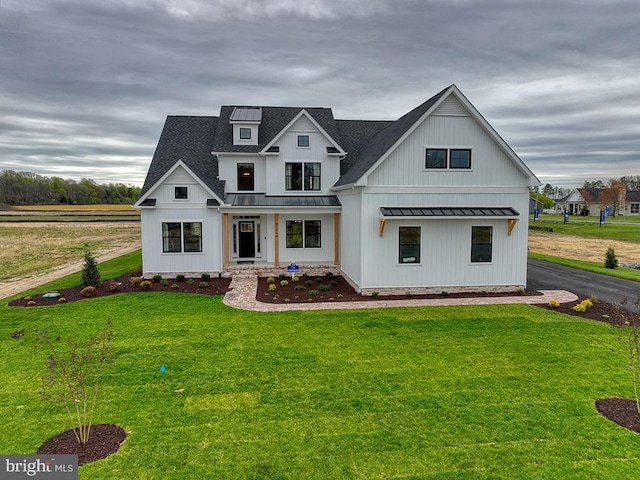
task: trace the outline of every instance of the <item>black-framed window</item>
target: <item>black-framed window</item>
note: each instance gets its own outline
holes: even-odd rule
[[[431,149],[427,148],[426,151],[426,168],[438,168],[443,169],[447,168],[447,149]]]
[[[640,213],[640,203],[633,203],[631,204],[630,205],[630,213]]]
[[[310,145],[310,139],[309,135],[298,135],[297,138],[297,146],[301,148],[308,148]]]
[[[177,199],[188,199],[188,187],[184,186],[176,186],[174,190],[174,198]]]
[[[470,148],[426,148],[425,161],[425,169],[471,169],[471,158],[472,154]]]
[[[321,164],[316,162],[312,163],[306,163],[298,162],[294,163],[285,163],[285,190],[296,190],[317,191],[321,190]]]
[[[421,237],[421,227],[399,227],[399,263],[403,264],[416,263],[420,263]]]
[[[489,226],[474,226],[472,229],[471,254],[471,262],[478,263],[487,263],[492,262],[492,237],[493,227]]]
[[[189,253],[198,252],[202,252],[202,222],[162,222],[163,250],[164,253],[180,253],[185,252]]]
[[[455,169],[471,169],[471,149],[452,149],[449,151],[450,159],[450,168]]]
[[[286,248],[321,248],[321,220],[286,220]]]
[[[254,163],[237,163],[237,187],[239,191],[254,191]]]
[[[251,140],[252,137],[251,132],[251,128],[247,127],[240,127],[239,130],[239,138],[242,140]]]

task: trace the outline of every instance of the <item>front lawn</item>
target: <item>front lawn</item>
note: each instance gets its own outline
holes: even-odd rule
[[[220,297],[152,292],[119,295],[48,307],[18,308],[0,306],[0,452],[32,454],[47,438],[71,427],[62,408],[44,403],[39,396],[46,353],[36,348],[33,329],[43,326],[62,338],[96,333],[108,317],[113,320],[115,358],[107,368],[95,421],[119,424],[130,434],[118,453],[80,468],[81,479],[232,479],[533,478],[630,478],[640,469],[640,436],[613,424],[597,413],[593,401],[603,397],[633,395],[625,356],[611,327],[597,322],[568,317],[531,306],[446,307],[269,313],[255,313],[226,308]],[[12,332],[25,329],[19,340],[11,337]]]

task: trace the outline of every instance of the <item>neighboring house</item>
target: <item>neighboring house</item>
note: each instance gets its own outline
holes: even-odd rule
[[[226,272],[250,264],[275,270],[294,262],[302,267],[334,266],[362,293],[515,289],[526,285],[529,187],[539,185],[539,181],[454,84],[395,121],[335,120],[330,108],[222,106],[218,117],[168,116],[136,207],[142,208],[143,273],[173,275],[179,272]]]
[[[583,188],[579,188],[574,190],[567,196],[556,201],[556,209],[560,211],[566,211],[570,214],[589,216],[599,216],[602,210],[612,209],[610,198],[603,198],[605,189],[591,188],[587,189]],[[611,214],[620,215],[640,215],[640,191],[622,190],[616,203],[616,212],[610,212]]]
[[[529,214],[533,214],[537,209],[539,213],[542,213],[544,206],[543,202],[535,198],[531,197],[529,197]]]

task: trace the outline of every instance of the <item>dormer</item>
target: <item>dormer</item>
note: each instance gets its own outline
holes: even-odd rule
[[[258,107],[235,107],[230,117],[229,123],[233,125],[233,145],[258,145],[259,126],[262,119],[262,109]]]

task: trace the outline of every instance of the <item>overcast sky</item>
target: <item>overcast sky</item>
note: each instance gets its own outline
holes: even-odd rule
[[[625,1],[405,0],[0,0],[0,168],[80,179],[85,176],[101,183],[120,182],[141,185],[167,115],[218,115],[221,104],[240,104],[332,107],[338,119],[395,119],[454,82],[542,181],[564,187],[581,185],[584,181],[640,174],[640,5],[637,0]]]

